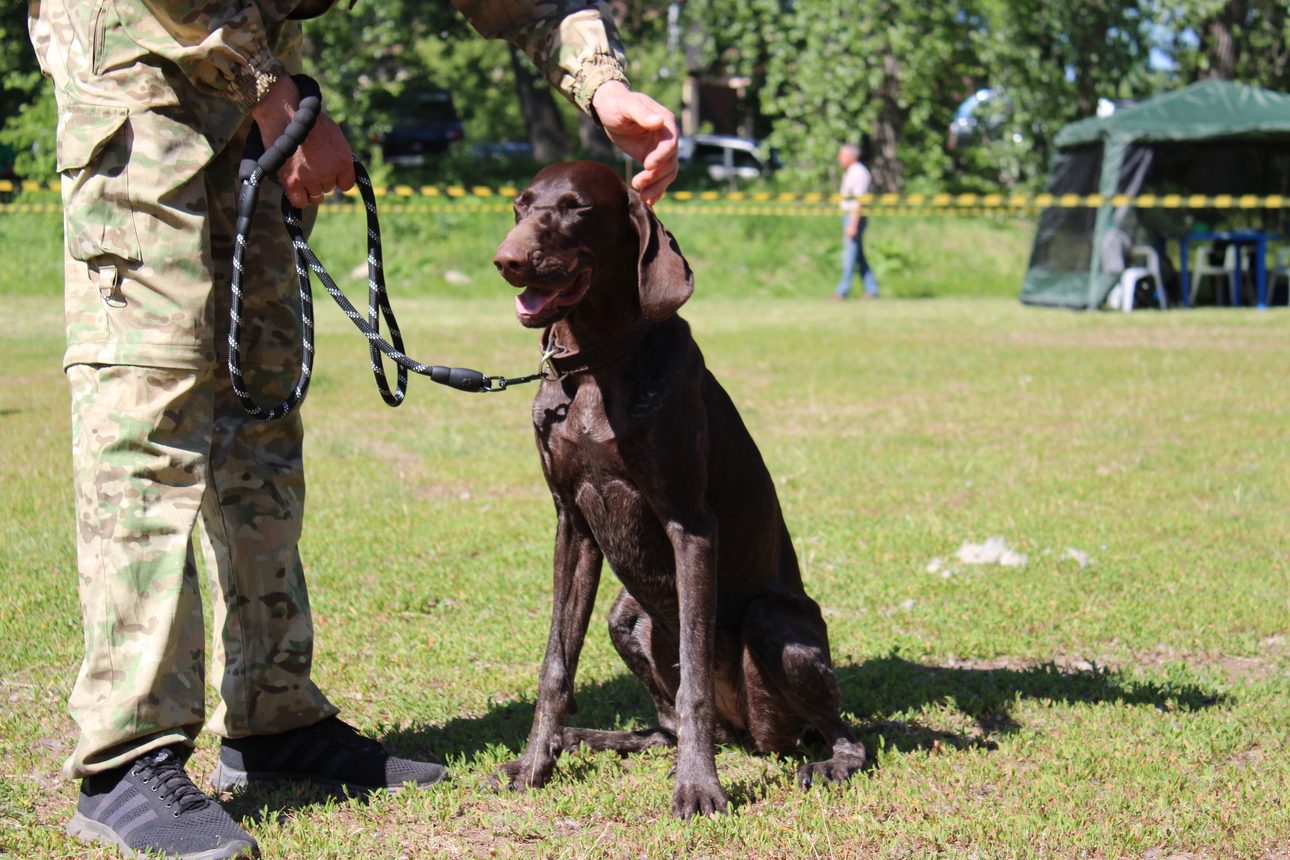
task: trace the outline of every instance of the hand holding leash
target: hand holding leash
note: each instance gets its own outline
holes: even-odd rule
[[[374,193],[367,172],[355,158],[351,164],[367,213],[369,299],[367,320],[363,320],[320,263],[304,236],[301,210],[285,195],[282,202],[283,221],[293,243],[299,289],[303,332],[303,358],[300,374],[285,401],[269,410],[256,404],[248,391],[241,370],[240,340],[245,259],[249,232],[258,202],[260,182],[284,165],[308,135],[322,114],[320,91],[315,81],[303,75],[293,77],[302,97],[293,120],[271,147],[265,147],[257,124],[250,132],[239,171],[240,189],[234,251],[228,351],[228,363],[233,390],[248,413],[269,420],[284,416],[304,400],[311,377],[315,350],[310,272],[317,274],[328,292],[369,342],[371,365],[381,396],[389,406],[398,406],[405,397],[408,371],[428,376],[435,382],[467,392],[491,392],[504,390],[510,385],[543,379],[543,371],[519,379],[487,375],[472,369],[425,365],[411,359],[403,351],[403,342],[386,291],[381,252],[381,240]],[[385,376],[382,354],[398,364],[396,389],[391,393]],[[388,324],[392,345],[380,336],[380,318]]]

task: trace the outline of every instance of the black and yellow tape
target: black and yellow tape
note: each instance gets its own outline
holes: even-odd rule
[[[1177,209],[1281,209],[1290,205],[1290,195],[1099,195],[931,193],[927,194],[868,194],[855,198],[816,192],[699,192],[677,191],[664,196],[662,211],[693,212],[697,214],[815,215],[837,215],[839,203],[854,198],[877,214],[899,215],[1032,213],[1047,208],[1095,208],[1100,206]],[[377,197],[392,198],[382,210],[393,212],[478,212],[509,211],[509,199],[519,192],[513,187],[420,186],[396,185],[374,188]],[[57,191],[57,183],[0,180],[0,193]],[[34,202],[0,204],[0,212],[57,212],[59,205]],[[348,209],[354,204],[334,198],[321,207],[324,211]],[[358,198],[356,189],[345,196]]]

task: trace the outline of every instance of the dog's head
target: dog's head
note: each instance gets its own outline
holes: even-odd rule
[[[493,263],[512,286],[522,289],[516,300],[517,317],[525,327],[542,328],[566,317],[583,302],[634,315],[638,311],[654,321],[669,317],[693,294],[693,276],[675,240],[652,211],[612,168],[595,162],[567,162],[546,167],[514,201],[516,223],[497,250]]]

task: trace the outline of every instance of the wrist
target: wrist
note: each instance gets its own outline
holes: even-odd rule
[[[604,125],[601,116],[606,105],[632,92],[630,88],[625,81],[617,78],[612,78],[600,84],[595,90],[589,103],[589,114],[599,127]]]
[[[281,130],[289,124],[295,113],[300,101],[299,91],[291,77],[285,75],[275,81],[263,98],[250,112],[250,117],[260,125],[262,130],[269,128]]]

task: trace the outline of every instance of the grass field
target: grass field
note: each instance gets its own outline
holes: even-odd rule
[[[801,793],[792,786],[795,763],[723,747],[717,762],[734,814],[684,825],[670,819],[670,751],[625,759],[595,752],[563,758],[552,786],[523,795],[480,792],[480,782],[524,743],[547,626],[553,514],[531,439],[527,391],[472,397],[414,379],[409,404],[389,411],[373,389],[360,338],[334,308],[321,306],[318,372],[306,407],[310,505],[304,547],[319,635],[316,677],[352,722],[406,756],[434,756],[451,766],[453,782],[428,792],[345,800],[303,790],[252,791],[224,798],[272,857],[1153,858],[1290,858],[1290,472],[1286,465],[1290,434],[1290,312],[1215,311],[1076,314],[1023,308],[1011,298],[952,298],[957,293],[1015,293],[1021,228],[951,221],[874,223],[872,239],[908,249],[910,268],[887,271],[890,292],[943,298],[829,304],[834,224],[711,223],[667,217],[699,273],[698,295],[684,310],[713,370],[734,398],[776,478],[809,590],[826,610],[845,707],[876,764],[846,787]],[[75,735],[63,706],[79,657],[60,311],[45,236],[0,216],[0,248],[31,264],[0,275],[9,324],[0,335],[0,481],[0,630],[0,856],[96,857],[60,834],[76,794],[56,773]],[[436,278],[451,268],[475,281],[432,289],[396,282],[399,315],[411,353],[497,373],[526,374],[537,359],[536,337],[513,321],[509,291],[489,276],[488,256],[500,233],[444,239],[430,260],[437,229],[407,226],[392,241]],[[608,572],[578,678],[579,726],[649,726],[648,699],[611,650],[602,619],[615,590]],[[967,564],[955,553],[996,536],[1027,558],[1023,565]],[[724,255],[722,242],[749,249],[750,269],[731,275]],[[215,747],[207,736],[193,759],[196,774],[210,772]]]

